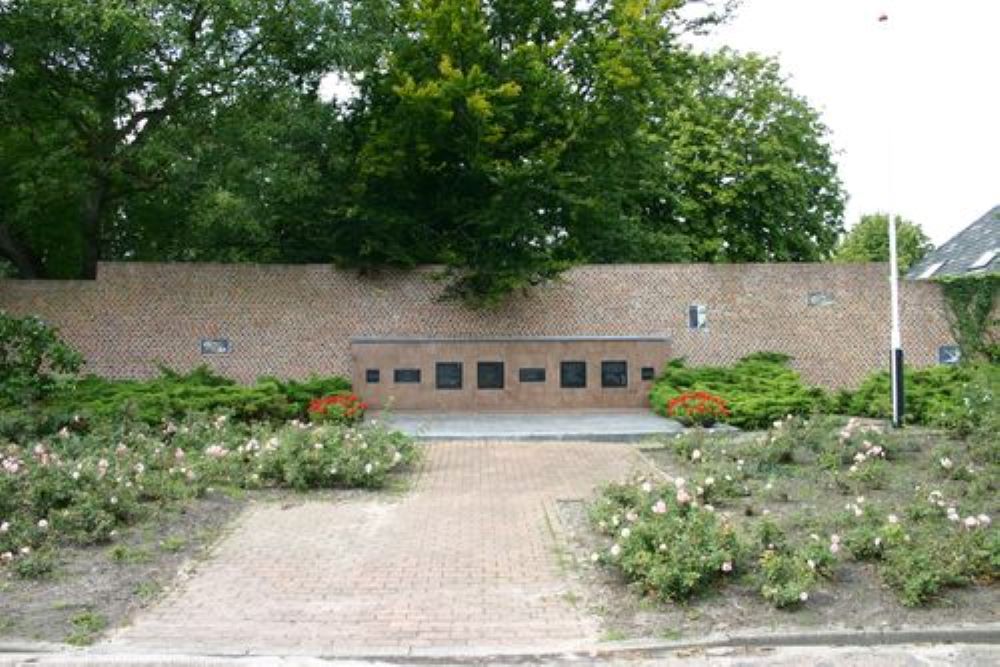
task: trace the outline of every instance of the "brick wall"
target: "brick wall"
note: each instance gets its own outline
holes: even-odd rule
[[[96,281],[0,281],[0,308],[19,314],[36,314],[60,327],[62,334],[86,356],[90,372],[112,377],[143,377],[154,373],[157,362],[182,370],[204,363],[224,374],[246,382],[265,374],[296,378],[316,374],[351,374],[349,338],[363,336],[464,337],[491,336],[667,336],[674,354],[694,364],[728,364],[753,351],[772,350],[788,353],[808,381],[829,387],[854,386],[869,372],[888,364],[889,294],[884,264],[589,265],[573,269],[560,281],[517,297],[496,312],[478,312],[438,298],[443,286],[432,279],[433,271],[387,272],[371,278],[323,265],[259,265],[104,263]],[[925,282],[902,282],[901,289],[903,340],[909,363],[921,366],[936,363],[937,346],[952,343],[938,286]],[[233,346],[230,355],[201,355],[201,338],[227,338]],[[688,305],[701,303],[707,307],[707,329],[688,329]],[[809,305],[809,294],[823,291],[835,300],[831,305]]]
[[[381,407],[389,404],[409,409],[454,410],[472,409],[487,411],[521,409],[639,408],[647,405],[654,378],[643,378],[642,368],[646,367],[656,374],[671,351],[667,338],[641,337],[565,337],[422,339],[408,338],[402,339],[356,339],[352,341],[353,387],[372,405]],[[490,386],[490,378],[480,387],[478,364],[501,362],[502,387]],[[563,386],[562,362],[576,362],[583,373],[582,386]],[[624,383],[603,382],[602,365],[606,362],[624,363]],[[461,381],[444,387],[437,387],[437,365],[441,362],[453,364],[452,373]],[[396,368],[420,371],[420,382],[397,382],[394,376]],[[522,381],[519,374],[523,368],[544,372],[544,380]],[[375,370],[379,376],[369,379],[368,370]]]

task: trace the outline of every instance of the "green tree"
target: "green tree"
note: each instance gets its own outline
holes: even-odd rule
[[[663,139],[655,134],[655,115],[676,73],[674,62],[686,52],[677,44],[676,32],[685,27],[679,15],[687,3],[677,1],[599,0],[586,6],[550,1],[417,0],[403,5],[398,15],[401,28],[387,60],[373,63],[357,77],[362,93],[349,123],[359,139],[350,201],[335,223],[338,262],[353,265],[444,263],[451,277],[451,294],[488,303],[514,290],[551,278],[573,262],[596,258],[621,237],[616,231],[641,213],[635,204],[636,194],[663,163]]]
[[[889,262],[888,216],[883,213],[863,215],[840,241],[834,253],[834,260],[840,262]],[[934,246],[919,225],[896,216],[898,270],[901,274],[922,259]]]
[[[733,54],[695,55],[678,37],[684,31],[708,29],[733,11],[730,0],[595,0],[587,4],[549,0],[311,0],[199,2],[195,0],[94,1],[14,0],[0,3],[0,161],[0,254],[25,277],[93,277],[97,259],[333,262],[366,270],[431,263],[444,265],[451,295],[489,304],[512,292],[551,279],[575,262],[812,260],[828,255],[840,230],[843,196],[823,127],[814,111],[788,88],[773,60]],[[323,103],[315,96],[320,77],[333,68],[354,82],[360,94],[344,106]]]
[[[65,276],[94,277],[104,244],[117,235],[111,227],[123,224],[122,204],[131,197],[161,189],[186,157],[176,142],[164,141],[172,133],[195,143],[219,110],[248,95],[266,99],[272,91],[315,91],[322,73],[343,53],[338,30],[344,21],[341,3],[311,0],[201,2],[188,0],[90,0],[10,0],[0,5],[0,157],[7,168],[0,180],[0,252],[25,277]]]
[[[677,40],[684,3],[603,0],[581,9],[573,3],[422,0],[400,12],[401,30],[387,63],[374,63],[358,78],[363,93],[349,122],[358,138],[357,164],[347,206],[333,223],[339,263],[364,266],[442,262],[450,269],[452,293],[483,302],[550,278],[574,262],[815,260],[829,255],[840,232],[844,197],[825,129],[815,111],[789,89],[773,60],[724,52],[712,55],[693,54]]]
[[[72,375],[78,372],[83,363],[83,357],[59,338],[56,330],[35,317],[18,318],[0,310],[0,406],[9,405],[27,404],[44,396],[55,388],[59,375]]]
[[[652,130],[662,143],[656,166],[638,184],[632,223],[619,229],[627,235],[624,243],[601,243],[589,250],[588,255],[601,261],[814,261],[829,255],[840,232],[845,197],[828,140],[828,132],[816,112],[787,86],[775,61],[753,55],[740,55],[725,50],[711,55],[689,54],[674,63],[674,70],[653,114],[656,120]]]

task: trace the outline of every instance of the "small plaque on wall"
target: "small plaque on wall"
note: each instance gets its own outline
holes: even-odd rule
[[[231,353],[231,344],[229,339],[201,339],[200,346],[201,354],[206,355],[210,355],[227,354]]]
[[[818,307],[831,306],[835,304],[835,299],[831,293],[822,291],[815,292],[809,292],[807,301],[809,306]]]
[[[953,345],[946,345],[938,347],[938,360],[940,364],[950,365],[954,365],[959,363],[961,359],[961,351],[959,346]]]
[[[519,381],[522,383],[544,383],[546,380],[546,369],[543,367],[527,367],[519,369]]]
[[[421,370],[416,368],[400,368],[398,369],[394,369],[393,376],[393,380],[395,384],[419,384],[421,381]]]

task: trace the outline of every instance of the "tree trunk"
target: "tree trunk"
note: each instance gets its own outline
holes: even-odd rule
[[[89,280],[97,279],[97,266],[100,259],[102,224],[108,204],[109,185],[106,178],[98,175],[95,179],[94,187],[87,197],[83,212],[82,228],[83,244],[83,260],[81,274],[81,278]]]
[[[4,224],[0,224],[0,255],[8,259],[16,268],[21,278],[31,279],[43,278],[44,268],[40,260],[32,251],[17,240],[13,235],[10,229]]]

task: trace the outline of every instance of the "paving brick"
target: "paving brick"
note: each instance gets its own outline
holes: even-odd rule
[[[211,557],[155,607],[112,636],[114,648],[212,652],[279,652],[292,650],[336,654],[434,647],[524,647],[597,641],[597,621],[569,604],[566,595],[575,585],[560,568],[551,522],[557,499],[588,497],[596,485],[621,477],[642,464],[631,446],[588,443],[503,443],[479,441],[431,443],[413,489],[402,497],[374,494],[343,501],[308,501],[287,509],[275,503],[252,504]]]

